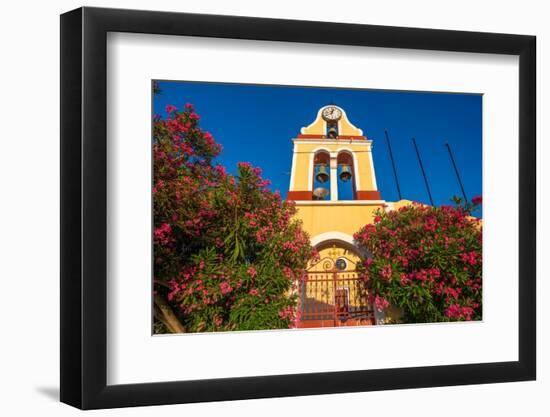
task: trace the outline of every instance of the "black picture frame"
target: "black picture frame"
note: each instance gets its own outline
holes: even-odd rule
[[[536,145],[535,137],[536,81],[536,38],[531,36],[272,19],[95,8],[85,7],[61,15],[61,356],[61,401],[79,408],[88,409],[290,396],[534,380],[536,376]],[[108,386],[106,382],[107,368],[107,284],[106,264],[107,230],[107,180],[106,41],[108,32],[120,32],[311,43],[517,55],[519,59],[519,312],[519,361],[507,362],[265,376]]]

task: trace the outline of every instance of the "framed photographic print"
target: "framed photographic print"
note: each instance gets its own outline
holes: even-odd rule
[[[85,409],[531,380],[536,376],[535,257],[535,38],[530,36],[144,11],[83,8],[61,15],[61,401]]]

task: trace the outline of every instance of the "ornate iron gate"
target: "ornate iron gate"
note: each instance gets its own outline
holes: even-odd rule
[[[307,278],[300,284],[300,318],[299,327],[305,328],[318,327],[329,327],[363,325],[374,324],[374,313],[368,299],[368,293],[363,281],[359,277],[357,272],[339,271],[334,266],[331,270],[323,271],[308,271]]]

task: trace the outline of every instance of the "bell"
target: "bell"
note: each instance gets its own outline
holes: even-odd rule
[[[350,166],[346,164],[341,165],[340,179],[345,182],[349,181],[352,177],[352,174]]]
[[[319,166],[318,172],[316,176],[317,181],[321,182],[322,183],[326,182],[329,178],[329,176],[326,165],[322,164]]]
[[[315,200],[322,200],[329,194],[329,190],[325,188],[321,187],[317,187],[313,192],[313,196]]]
[[[335,127],[331,127],[328,132],[328,137],[332,139],[335,139],[338,135],[337,129]]]

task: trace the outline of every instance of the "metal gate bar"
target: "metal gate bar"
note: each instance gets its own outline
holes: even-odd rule
[[[363,321],[374,320],[374,313],[368,301],[368,293],[363,281],[358,276],[356,272],[321,271],[317,272],[312,271],[307,273],[307,278],[301,283],[300,294],[301,321],[321,321],[332,320],[335,326],[342,325],[349,321]]]

